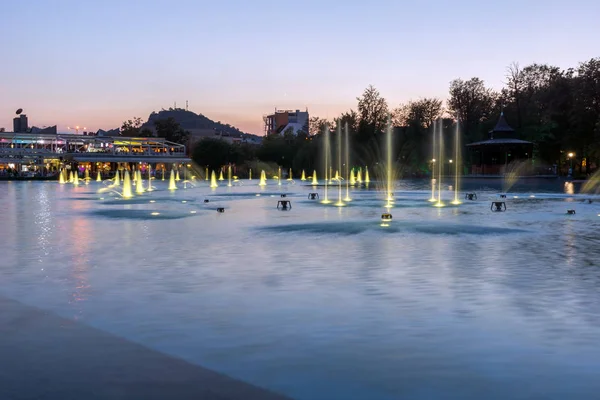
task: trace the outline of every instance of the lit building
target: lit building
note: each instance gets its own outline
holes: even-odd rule
[[[288,130],[292,129],[293,134],[296,134],[300,131],[307,133],[309,132],[309,115],[308,110],[302,112],[299,110],[278,110],[276,108],[274,113],[263,117],[264,123],[264,135],[281,134]]]
[[[14,118],[13,119],[13,131],[16,133],[23,133],[28,132],[29,127],[28,126],[28,119],[26,115],[25,114],[21,114]]]

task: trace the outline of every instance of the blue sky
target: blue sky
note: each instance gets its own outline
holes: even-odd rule
[[[119,127],[122,121],[138,115],[145,119],[151,111],[188,102],[191,110],[255,133],[262,132],[262,115],[277,108],[308,108],[312,114],[331,118],[356,105],[356,99],[369,83],[376,86],[392,107],[408,100],[428,96],[446,97],[450,80],[478,76],[495,89],[502,87],[507,66],[515,60],[523,66],[534,62],[551,64],[566,68],[600,55],[600,2],[576,0],[567,2],[550,0],[460,1],[384,1],[324,0],[291,1],[119,0],[62,0],[14,1],[2,0],[0,84],[0,126],[10,131],[15,108],[23,107],[31,122],[38,126],[58,124],[60,131],[73,124],[95,129]]]

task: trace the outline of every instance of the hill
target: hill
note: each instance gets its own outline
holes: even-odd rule
[[[177,108],[170,108],[166,110],[164,109],[158,112],[152,112],[149,116],[147,121],[142,125],[142,129],[147,128],[154,130],[154,121],[172,118],[184,129],[191,132],[212,130],[226,136],[240,137],[241,136],[256,136],[241,131],[235,127],[227,124],[216,122],[201,114],[197,114],[188,110]]]

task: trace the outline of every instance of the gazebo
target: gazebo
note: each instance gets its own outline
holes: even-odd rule
[[[502,175],[509,163],[531,159],[533,150],[533,143],[516,138],[516,133],[514,129],[508,125],[503,112],[501,112],[499,119],[495,126],[489,133],[489,139],[484,141],[477,142],[466,145],[470,153],[471,167],[471,174],[476,175]]]

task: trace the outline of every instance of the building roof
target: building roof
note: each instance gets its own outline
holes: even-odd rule
[[[530,142],[518,139],[507,138],[505,139],[491,139],[483,141],[476,142],[465,145],[468,146],[472,146],[493,145],[499,145],[522,144],[532,144],[532,142]]]
[[[514,132],[514,128],[510,127],[505,118],[503,111],[502,111],[498,120],[495,126],[489,133],[500,132]]]

